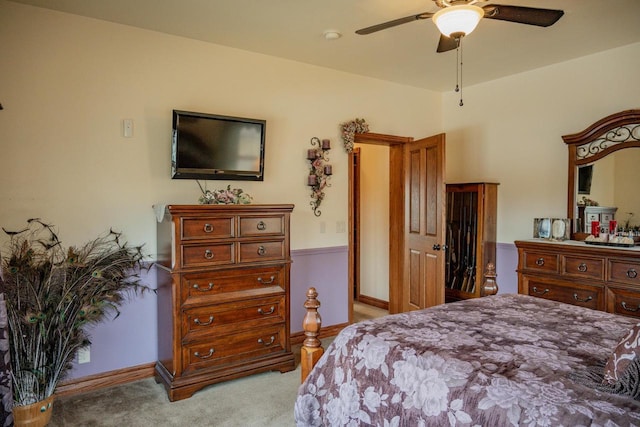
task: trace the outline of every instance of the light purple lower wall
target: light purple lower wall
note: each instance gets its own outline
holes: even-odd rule
[[[75,363],[67,378],[72,379],[154,362],[157,360],[157,304],[155,293],[135,296],[120,309],[121,313],[119,317],[94,326],[89,331],[92,343],[89,363],[83,364]],[[291,252],[293,262],[291,268],[291,333],[302,331],[302,321],[305,313],[304,304],[308,287],[314,286],[320,294],[323,325],[329,326],[348,322],[348,296],[347,291],[348,269],[348,247],[341,247],[299,250]],[[156,288],[155,267],[143,275],[143,281],[152,288]]]
[[[513,243],[497,243],[496,248],[496,270],[497,276],[496,281],[498,285],[498,294],[509,293],[518,293],[518,285],[516,269],[517,269],[518,258],[517,249]]]
[[[348,322],[348,246],[326,248],[298,250],[292,251],[291,282],[291,300],[290,304],[291,320],[291,333],[302,331],[302,322],[306,311],[303,306],[306,299],[306,293],[309,287],[315,287],[318,293],[321,304],[320,310],[323,326],[331,326]]]
[[[157,360],[157,302],[154,292],[146,292],[142,295],[135,295],[120,308],[120,315],[112,320],[107,320],[90,328],[88,331],[91,338],[90,362],[85,364],[74,364],[67,379],[77,378],[149,363]],[[156,288],[155,267],[142,274],[143,282],[152,288]]]
[[[106,321],[93,327],[90,331],[92,341],[90,362],[82,365],[75,364],[67,379],[72,379],[154,362],[157,358],[157,315],[155,294],[149,293],[136,296],[122,307],[120,316],[114,320]],[[323,326],[339,325],[348,322],[348,247],[343,247],[296,250],[291,253],[293,262],[291,269],[291,333],[302,332],[302,323],[305,312],[303,305],[306,298],[306,290],[312,286],[316,288],[322,305],[320,309]],[[497,244],[497,281],[500,293],[517,293],[517,250],[514,244],[501,243]],[[155,269],[153,268],[142,277],[144,282],[155,289]]]

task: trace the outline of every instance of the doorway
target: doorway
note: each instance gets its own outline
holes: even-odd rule
[[[367,145],[354,147],[351,158],[353,199],[351,207],[353,222],[353,252],[354,256],[353,275],[353,303],[354,321],[379,317],[389,313],[388,293],[389,289],[388,229],[389,215],[388,163],[389,153],[388,147],[382,146]]]
[[[403,167],[404,157],[404,145],[411,142],[414,138],[371,133],[355,134],[355,143],[362,144],[382,145],[389,147],[389,235],[395,237],[389,241],[389,295],[388,310],[391,314],[401,312],[401,303],[403,274],[404,224],[404,171]],[[354,158],[353,151],[349,156],[348,198],[349,214],[349,249],[348,262],[349,266],[348,283],[351,288],[348,291],[349,323],[354,323],[353,311],[356,275],[355,271],[356,259],[355,250],[358,246],[355,242],[358,231],[354,231],[357,214],[353,212],[356,205]]]
[[[411,187],[415,167],[412,158],[425,159],[420,161],[420,171],[434,170],[433,166],[437,166],[437,174],[426,174],[419,172],[425,179],[426,186],[421,185],[417,194],[424,195],[429,201],[424,206],[442,205],[446,194],[444,183],[444,133],[415,142],[421,153],[413,149],[414,138],[371,133],[355,134],[355,143],[387,146],[389,150],[389,251],[389,296],[388,309],[391,314],[398,313],[407,309],[403,299],[415,286],[424,287],[423,293],[426,306],[444,303],[444,282],[440,279],[444,274],[444,257],[439,245],[433,245],[433,251],[427,246],[421,249],[420,258],[429,258],[429,262],[421,265],[415,272],[408,266],[415,265],[404,253],[409,251],[413,254],[415,250],[405,246],[407,236],[413,238],[413,216],[404,214],[413,212],[414,206],[410,203],[415,194]],[[348,185],[349,227],[348,284],[352,288],[348,289],[349,324],[354,322],[353,312],[356,272],[355,248],[361,249],[354,241],[359,232],[355,227],[356,221],[359,221],[358,214],[353,208],[359,206],[356,201],[355,184],[354,154],[350,152]],[[444,235],[444,206],[440,209],[430,209],[420,215],[421,221],[427,226],[424,232],[425,237],[441,240]],[[434,157],[428,154],[419,146],[429,141],[426,147],[436,148],[438,155]],[[433,182],[431,175],[438,179]]]

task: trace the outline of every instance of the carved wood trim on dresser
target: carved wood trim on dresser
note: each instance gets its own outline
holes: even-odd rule
[[[613,313],[636,317],[640,317],[640,247],[623,248],[589,245],[580,241],[555,242],[539,239],[514,242],[518,250],[518,293],[539,297]]]
[[[295,357],[291,351],[290,332],[290,248],[289,225],[293,205],[168,205],[157,229],[158,255],[158,361],[156,365],[156,379],[164,385],[171,401],[187,398],[200,389],[214,383],[269,370],[291,371],[295,369]]]

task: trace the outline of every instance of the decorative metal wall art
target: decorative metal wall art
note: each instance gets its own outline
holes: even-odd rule
[[[314,148],[307,150],[307,159],[310,163],[310,171],[307,180],[307,185],[312,188],[311,197],[312,199],[310,203],[315,216],[320,216],[321,214],[319,207],[325,196],[324,189],[329,186],[328,180],[332,174],[332,166],[328,163],[328,152],[330,149],[330,139],[325,139],[321,140],[316,137],[312,137],[310,143]]]

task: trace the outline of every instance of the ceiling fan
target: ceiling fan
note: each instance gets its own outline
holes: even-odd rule
[[[371,26],[357,30],[356,34],[365,35],[410,22],[432,18],[441,33],[437,52],[444,52],[456,49],[459,45],[460,39],[473,31],[482,17],[486,18],[544,27],[550,26],[557,22],[565,13],[561,10],[548,9],[519,6],[491,4],[480,7],[475,3],[482,3],[489,0],[433,0],[440,10],[434,13],[426,12],[397,19]]]

